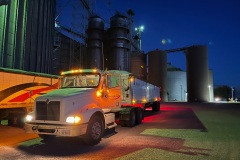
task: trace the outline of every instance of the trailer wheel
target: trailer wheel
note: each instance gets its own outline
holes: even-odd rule
[[[24,118],[26,114],[25,112],[21,111],[17,111],[9,113],[8,118],[8,125],[11,126],[22,128],[24,127]]]
[[[135,125],[136,121],[136,116],[135,109],[132,108],[130,111],[129,118],[129,120],[125,122],[126,126],[129,127],[133,127]]]
[[[55,140],[56,136],[57,135],[52,135],[42,134],[38,134],[39,137],[43,139],[43,140],[47,142],[51,142]]]
[[[143,110],[141,108],[137,108],[136,120],[136,124],[141,124],[143,117]]]
[[[93,145],[98,144],[101,140],[103,133],[104,125],[103,127],[103,122],[102,118],[99,117],[99,116],[95,116],[91,118],[88,125],[86,134],[84,138],[84,142],[89,145]]]
[[[156,112],[160,111],[160,102],[157,101],[153,103],[152,107],[152,111]]]
[[[15,114],[11,113],[9,113],[8,118],[8,125],[11,126],[16,126],[17,122],[17,119]]]

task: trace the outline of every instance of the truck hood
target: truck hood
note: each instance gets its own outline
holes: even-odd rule
[[[58,89],[47,93],[47,94],[40,96],[38,97],[41,98],[63,98],[72,97],[77,95],[90,93],[94,91],[94,89],[90,88],[66,88],[62,89]]]

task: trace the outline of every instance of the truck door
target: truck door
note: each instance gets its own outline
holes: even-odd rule
[[[103,89],[102,94],[103,94],[100,102],[103,109],[104,108],[109,109],[120,108],[121,106],[121,84],[120,75],[115,75],[107,74],[103,84]]]

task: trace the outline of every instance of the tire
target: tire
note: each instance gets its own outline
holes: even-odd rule
[[[14,114],[13,113],[9,113],[8,118],[8,126],[15,126],[17,124],[17,120]]]
[[[8,125],[11,126],[22,128],[24,127],[24,118],[26,114],[27,113],[21,112],[11,112],[13,113],[9,113],[8,118]]]
[[[56,136],[57,135],[52,135],[42,134],[38,134],[39,137],[43,139],[43,140],[47,142],[51,142],[55,140]]]
[[[141,108],[137,108],[136,120],[136,124],[141,124],[143,119],[143,110]]]
[[[25,123],[24,122],[24,118],[26,114],[24,113],[22,113],[18,115],[17,122],[17,127],[22,128],[23,128]]]
[[[104,128],[103,119],[98,116],[95,116],[91,118],[88,125],[86,135],[84,137],[84,142],[89,145],[95,145],[99,143],[100,142],[103,135]]]
[[[133,107],[130,111],[129,118],[129,120],[125,122],[125,123],[127,127],[131,127],[135,126],[136,120],[136,114],[134,109]]]
[[[152,107],[152,111],[156,112],[160,111],[160,104],[157,100],[156,102],[154,102]]]

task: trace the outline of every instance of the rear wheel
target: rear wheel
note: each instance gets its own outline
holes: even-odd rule
[[[136,121],[136,114],[134,109],[132,108],[130,111],[129,120],[125,122],[126,126],[131,127],[133,127],[135,125]]]
[[[84,140],[86,144],[93,145],[98,144],[101,140],[103,133],[104,128],[103,119],[98,116],[95,116],[91,118],[88,125],[86,134],[84,138]]]
[[[11,112],[13,113],[9,113],[8,120],[8,125],[10,126],[14,126],[18,127],[23,128],[24,124],[24,119],[25,113],[23,112]]]
[[[136,120],[136,124],[141,124],[143,117],[143,110],[141,108],[137,108]]]

